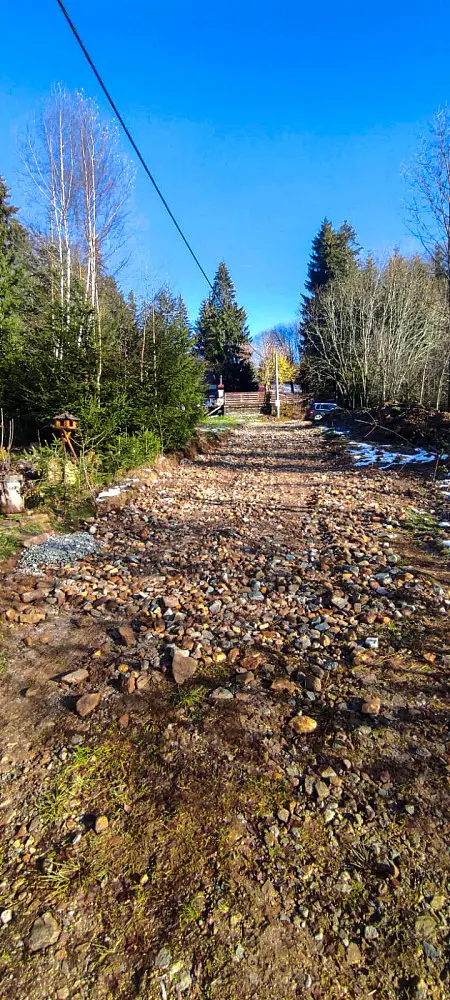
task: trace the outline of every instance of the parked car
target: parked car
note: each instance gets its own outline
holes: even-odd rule
[[[338,404],[331,402],[315,402],[310,404],[305,413],[305,419],[310,420],[315,423],[320,422],[326,414],[333,410],[338,408]]]

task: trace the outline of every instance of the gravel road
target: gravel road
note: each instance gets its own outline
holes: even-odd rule
[[[270,423],[249,426],[177,466],[169,461],[117,502],[113,497],[85,528],[99,548],[76,563],[27,578],[19,567],[4,579],[2,602],[4,659],[0,685],[0,710],[5,721],[0,812],[4,853],[1,895],[3,998],[86,1000],[142,998],[233,1000],[286,998],[408,1000],[444,1000],[450,993],[448,876],[450,580],[447,557],[421,536],[413,508],[441,510],[439,492],[412,475],[353,468],[339,446],[302,424]]]

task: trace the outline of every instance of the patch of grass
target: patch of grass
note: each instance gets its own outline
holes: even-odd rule
[[[419,511],[411,508],[406,511],[405,527],[417,537],[422,537],[426,535],[439,533],[439,522],[436,516],[423,511]]]
[[[0,652],[0,677],[6,672],[8,665],[8,664],[5,652]]]
[[[177,709],[182,709],[190,713],[195,712],[202,704],[207,693],[207,688],[203,685],[195,685],[191,687],[182,686],[174,692],[172,699],[173,706]]]
[[[49,788],[41,794],[40,805],[41,818],[46,825],[57,824],[63,819],[69,809],[70,801],[78,796],[80,792],[89,793],[91,786],[100,776],[106,777],[107,766],[113,759],[113,747],[106,744],[95,747],[77,747],[73,756],[61,769],[52,782]]]
[[[199,893],[181,905],[179,917],[182,924],[188,924],[198,921],[203,911],[205,903],[205,899],[204,894]]]
[[[0,520],[0,562],[10,558],[27,538],[51,530],[54,525],[54,521],[47,512],[42,512],[36,515],[18,514]]]
[[[68,894],[74,881],[81,883],[81,862],[79,858],[75,857],[61,861],[54,861],[51,870],[38,874],[38,880],[44,888],[44,892],[47,900],[61,898],[65,898]],[[48,855],[46,861],[53,861]]]
[[[255,414],[247,415],[244,414],[239,416],[220,416],[204,417],[199,426],[202,431],[208,430],[218,432],[223,432],[244,426],[250,423],[259,423],[264,421],[264,415]]]

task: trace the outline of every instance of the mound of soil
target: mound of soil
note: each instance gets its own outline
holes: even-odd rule
[[[372,441],[389,442],[402,441],[417,445],[425,445],[437,450],[447,450],[450,445],[450,412],[430,410],[421,405],[409,406],[391,403],[379,408],[347,410],[343,408],[333,411],[323,419],[328,425],[350,430],[352,436],[370,437]]]

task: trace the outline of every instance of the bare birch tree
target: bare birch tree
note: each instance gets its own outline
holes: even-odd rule
[[[115,127],[101,119],[95,102],[80,92],[71,94],[59,87],[54,90],[35,127],[29,130],[25,147],[25,166],[46,212],[48,242],[55,255],[55,271],[59,283],[58,296],[67,324],[70,320],[71,288],[74,258],[77,258],[86,301],[90,305],[97,358],[96,384],[100,392],[104,350],[102,331],[102,312],[99,291],[99,280],[106,266],[124,245],[126,208],[133,177],[128,163],[120,153],[118,135]]]
[[[76,148],[74,132],[74,99],[59,85],[53,91],[50,99],[33,128],[28,129],[23,150],[23,159],[27,173],[33,184],[33,193],[38,193],[45,212],[48,248],[52,264],[52,285],[56,280],[58,298],[65,324],[70,324],[73,256],[73,248],[75,244],[74,223],[74,209],[76,193]],[[62,348],[60,344],[56,349],[59,354]]]

